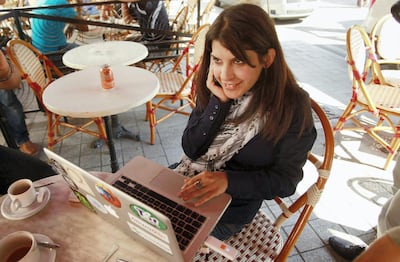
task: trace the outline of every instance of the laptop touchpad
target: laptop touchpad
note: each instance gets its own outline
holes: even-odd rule
[[[184,177],[169,170],[163,170],[158,175],[154,177],[150,184],[153,188],[161,189],[161,191],[172,193],[170,192],[176,192],[177,195],[183,185],[184,181]]]

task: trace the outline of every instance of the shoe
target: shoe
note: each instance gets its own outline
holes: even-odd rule
[[[337,237],[334,236],[329,238],[329,243],[333,250],[341,256],[349,260],[353,260],[363,252],[367,246],[365,245],[358,245],[351,242],[347,240]]]
[[[39,152],[39,146],[34,143],[30,141],[24,143],[19,145],[20,151],[28,155],[34,156],[35,155]]]

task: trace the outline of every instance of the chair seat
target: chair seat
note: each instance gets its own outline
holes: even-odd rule
[[[400,87],[396,87],[384,85],[370,84],[365,86],[371,98],[374,102],[378,108],[388,111],[400,113]],[[360,102],[367,104],[366,100],[362,92],[359,92],[359,96],[358,98]]]
[[[388,70],[384,69],[386,70],[381,70],[383,76],[386,82],[394,86],[400,87],[400,70]]]
[[[158,78],[160,82],[160,91],[159,89],[158,95],[173,95],[177,93],[179,89],[180,89],[185,81],[185,77],[181,74],[179,73],[171,72],[165,73],[156,73],[155,74]],[[183,96],[185,96],[189,94],[191,90],[190,89],[190,85],[186,85],[189,87],[185,88],[181,94]]]
[[[244,227],[240,233],[232,237],[225,242],[232,247],[238,250],[238,255],[235,261],[251,262],[260,261],[272,261],[276,258],[283,246],[283,239],[278,229],[273,224],[269,217],[261,211],[259,211],[251,223]],[[217,252],[211,251],[208,257],[208,261],[229,261]],[[205,261],[205,253],[198,253],[193,260],[196,262]]]

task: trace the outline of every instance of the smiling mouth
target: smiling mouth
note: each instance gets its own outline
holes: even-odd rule
[[[227,89],[234,89],[239,85],[237,84],[224,84],[224,87]]]

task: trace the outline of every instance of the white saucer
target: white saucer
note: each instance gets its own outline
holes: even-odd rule
[[[12,212],[11,209],[11,200],[9,196],[7,195],[4,199],[1,205],[1,213],[6,219],[15,220],[21,220],[32,216],[36,214],[40,211],[46,206],[50,199],[50,192],[48,188],[47,187],[43,187],[44,193],[42,202],[35,201],[34,203],[27,207],[23,208],[19,208],[16,212]]]
[[[39,246],[40,254],[40,262],[54,262],[56,257],[56,249]],[[33,234],[37,242],[38,241],[45,242],[54,243],[48,236],[41,234],[35,233]]]

